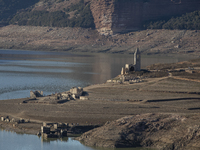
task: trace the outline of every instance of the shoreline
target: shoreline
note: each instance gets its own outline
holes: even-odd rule
[[[26,134],[37,135],[38,131],[38,128],[33,129],[29,129],[24,127],[17,127],[17,128],[12,126],[14,125],[11,123],[6,123],[1,121],[0,124],[0,128],[7,131],[18,133],[22,134]],[[33,124],[31,125],[35,124],[42,125],[42,123],[30,123],[30,125]]]
[[[35,111],[39,111],[40,109],[46,111],[45,109],[49,107],[54,108],[52,107],[56,106],[55,110],[58,111],[58,108],[67,107],[76,104],[77,107],[81,104],[86,103],[86,105],[90,103],[94,103],[94,105],[98,104],[102,104],[109,105],[116,104],[117,108],[121,104],[125,104],[125,106],[130,104],[143,105],[146,107],[147,103],[158,102],[153,97],[157,97],[158,95],[153,96],[148,99],[142,97],[133,99],[129,98],[128,99],[129,95],[123,96],[123,94],[120,100],[119,96],[114,102],[115,97],[109,97],[116,91],[120,91],[127,94],[129,92],[124,92],[128,88],[132,88],[136,85],[140,86],[142,85],[154,83],[169,79],[173,81],[174,80],[178,80],[182,82],[190,82],[199,84],[200,80],[187,79],[174,77],[173,79],[170,77],[163,77],[159,78],[147,78],[145,82],[138,83],[132,84],[126,84],[110,83],[95,84],[83,88],[85,92],[91,93],[90,96],[85,96],[88,98],[85,100],[79,100],[79,99],[68,101],[62,104],[50,104],[28,103],[23,102],[31,98],[23,98],[7,100],[0,100],[0,104],[9,105],[13,104],[14,106],[18,107],[18,113],[2,112],[1,110],[0,115],[3,116],[9,116],[9,118],[19,118],[17,119],[24,118],[24,120],[28,120],[30,122],[27,124],[35,124],[38,126],[33,127],[33,131],[29,132],[27,128],[22,126],[16,127],[11,126],[15,123],[9,123],[0,121],[0,125],[5,128],[9,130],[14,131],[25,133],[32,133],[36,134],[40,128],[43,122],[48,122],[46,123],[55,122],[61,122],[65,117],[55,118],[57,117],[49,117],[52,115],[45,115],[41,117],[37,116],[39,114],[31,116],[32,115],[25,115],[23,109],[27,110],[29,108],[33,109],[28,113],[30,114]],[[192,91],[194,92],[189,91],[185,92],[181,91],[177,91],[172,92],[166,91],[160,91],[155,89],[155,92],[157,92],[163,96],[169,95],[177,97],[177,94],[184,98],[185,96],[193,98],[198,97],[198,90]],[[95,121],[89,121],[74,122],[72,121],[68,123],[77,123],[85,125],[91,124],[96,125],[102,125],[106,122],[111,120],[107,119],[100,119],[101,121],[94,119]],[[111,93],[108,93],[108,95],[101,96],[98,92],[103,93],[108,90],[107,89],[111,90]],[[152,90],[146,89],[142,89],[138,91],[143,92],[148,94]],[[125,114],[130,116],[130,113],[123,113],[122,118]],[[179,113],[185,113],[183,110]],[[119,117],[115,117],[113,118],[119,119]],[[132,94],[129,93],[130,95],[132,98]],[[27,104],[28,108],[25,108]],[[37,107],[41,107],[38,110]],[[10,127],[6,127],[7,124]],[[70,119],[73,120],[78,120],[76,119]],[[134,91],[137,92],[138,90]],[[85,109],[88,107],[84,108]],[[188,108],[191,109],[193,108]],[[111,119],[114,120],[116,119]],[[62,122],[65,123],[67,122]]]
[[[5,117],[9,115],[10,121],[13,118],[18,119],[23,118],[26,123],[18,123],[13,128],[13,122],[8,123],[0,121],[0,125],[7,130],[29,134],[37,134],[44,121],[45,123],[58,123],[86,125],[94,125],[103,126],[101,128],[105,129],[109,124],[114,125],[117,120],[131,116],[137,120],[138,115],[142,121],[147,116],[154,116],[150,124],[152,124],[149,129],[155,128],[151,134],[158,137],[157,133],[170,136],[178,140],[178,138],[174,134],[174,130],[188,130],[188,133],[180,136],[192,135],[193,130],[200,132],[199,130],[191,126],[193,121],[196,125],[200,124],[200,120],[196,119],[200,113],[199,92],[200,88],[200,59],[170,64],[155,64],[149,67],[149,71],[141,71],[126,75],[134,78],[139,76],[141,82],[135,83],[130,82],[118,83],[117,81],[109,83],[97,84],[82,88],[86,94],[86,99],[81,99],[69,100],[62,104],[55,103],[47,104],[38,102],[43,99],[38,98],[36,99],[37,103],[22,103],[29,98],[6,100],[0,100],[0,115]],[[98,131],[98,129],[87,131],[80,140],[84,141],[86,137],[90,137],[89,133],[93,134],[93,132]],[[156,118],[159,122],[159,117],[165,115],[159,123],[159,128],[158,132],[155,123]],[[165,142],[174,143],[165,138],[157,144],[159,145]],[[156,142],[154,137],[152,137],[152,146],[156,146]],[[170,134],[160,129],[174,129],[170,130]],[[180,125],[178,129],[176,122],[172,123],[176,119]],[[146,138],[149,132],[150,131],[144,131],[145,137]],[[166,121],[166,125],[170,126],[163,126],[162,122]],[[194,70],[188,70],[188,66],[192,67]],[[111,80],[119,80],[119,77],[117,77]],[[94,145],[95,141],[87,145]],[[112,146],[109,143],[106,147]],[[97,147],[102,145],[97,143]],[[100,131],[94,134],[98,135]],[[52,97],[56,97],[55,93]],[[120,125],[121,121],[117,121]],[[107,134],[110,133],[105,130]],[[188,119],[189,121],[183,122]],[[145,124],[150,122],[146,121]],[[121,134],[121,128],[119,130]],[[144,144],[143,146],[148,146]]]
[[[73,28],[67,27],[63,28],[49,27],[23,26],[13,25],[9,25],[0,28],[0,44],[2,49],[16,49],[44,51],[48,50],[53,51],[77,52],[104,53],[132,54],[135,49],[139,47],[141,52],[146,55],[159,54],[184,54],[196,56],[200,56],[200,52],[198,48],[199,38],[200,33],[189,30],[145,30],[132,32],[124,34],[118,34],[111,36],[102,36],[95,30],[86,29],[80,28]],[[190,41],[196,41],[195,43]]]

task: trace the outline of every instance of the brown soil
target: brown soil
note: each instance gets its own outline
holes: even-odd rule
[[[14,49],[37,50],[51,50],[58,51],[85,52],[117,53],[133,53],[138,46],[143,54],[184,54],[191,55],[200,56],[199,46],[200,40],[199,35],[200,37],[199,31],[185,30],[149,30],[137,31],[124,34],[120,34],[111,36],[101,36],[96,30],[79,28],[71,28],[67,27],[63,28],[49,27],[38,27],[26,26],[9,25],[0,28],[0,48],[5,49]]]
[[[4,116],[8,116],[16,118],[30,119],[31,122],[38,122],[40,123],[44,121],[49,122],[75,123],[84,124],[103,124],[108,121],[112,121],[128,115],[132,115],[148,113],[168,113],[189,114],[200,113],[200,102],[199,104],[200,96],[200,82],[190,81],[179,79],[173,78],[173,76],[165,76],[167,77],[155,78],[147,78],[144,82],[127,85],[128,84],[115,84],[109,83],[97,85],[94,85],[84,88],[84,91],[88,93],[89,100],[72,100],[67,102],[63,104],[51,104],[25,103],[22,102],[26,99],[4,100],[0,101],[0,115]]]
[[[180,74],[176,76],[173,76],[173,70],[170,74],[160,77],[152,78],[148,77],[148,71],[139,77],[143,78],[143,82],[130,84],[110,83],[92,85],[84,88],[85,93],[87,93],[88,100],[71,100],[62,104],[51,104],[29,103],[23,103],[24,99],[4,100],[0,101],[0,116],[18,119],[23,118],[30,121],[30,123],[17,124],[16,127],[12,127],[13,123],[0,122],[0,126],[9,130],[13,130],[17,132],[22,132],[36,134],[39,130],[42,122],[78,123],[81,125],[91,124],[102,125],[109,121],[113,121],[126,116],[132,115],[133,117],[140,114],[142,119],[143,114],[151,113],[156,114],[168,114],[185,118],[190,117],[189,121],[184,121],[184,126],[171,123],[169,132],[165,132],[167,137],[170,132],[170,137],[174,137],[174,131],[179,127],[179,131],[191,128],[191,124],[195,123],[197,126],[200,122],[197,118],[200,112],[200,81],[199,77],[194,80],[190,78],[192,75],[197,76],[195,73],[189,76]],[[149,145],[155,147],[156,144],[154,139],[158,136],[156,131],[155,135],[151,141],[155,142]],[[165,138],[164,143],[170,143],[169,138]],[[190,136],[197,129],[192,127]],[[148,146],[148,140],[147,143],[141,146]],[[185,147],[178,145],[179,149]],[[162,130],[158,134],[164,134]],[[162,141],[156,145],[162,145]],[[173,141],[170,146],[173,148]],[[198,145],[193,141],[193,145]],[[159,70],[153,72],[159,73]],[[195,62],[199,64],[199,61]]]

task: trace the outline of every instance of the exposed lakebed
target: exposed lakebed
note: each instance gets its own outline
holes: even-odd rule
[[[0,100],[9,99],[28,97],[30,90],[39,90],[44,91],[44,94],[49,94],[57,92],[61,92],[69,90],[72,86],[79,86],[84,87],[91,84],[96,84],[105,82],[107,80],[116,76],[120,73],[121,68],[124,64],[133,62],[133,55],[106,54],[90,54],[84,53],[80,54],[76,53],[52,52],[25,51],[15,50],[0,50]],[[169,63],[192,59],[185,56],[174,57],[160,56],[142,56],[142,67],[152,64],[157,63]]]
[[[9,99],[13,99],[17,98],[28,97],[30,90],[39,90],[44,91],[44,94],[48,94],[57,92],[61,92],[69,90],[72,86],[79,86],[84,87],[91,84],[96,84],[105,82],[106,80],[114,77],[120,73],[121,68],[124,64],[133,62],[133,55],[103,54],[89,54],[85,53],[81,54],[74,53],[54,52],[21,51],[8,50],[0,50],[0,100]],[[3,144],[4,147],[0,149],[14,149],[9,146],[18,147],[21,149],[35,149],[35,145],[40,146],[36,149],[66,149],[70,144],[68,146],[65,144],[70,143],[75,145],[79,148],[71,148],[69,149],[84,149],[83,146],[77,141],[70,139],[66,142],[67,141],[62,142],[59,140],[48,142],[48,145],[45,141],[41,143],[41,139],[38,139],[38,137],[33,135],[21,135],[14,133],[4,131],[0,131],[1,139],[1,143],[9,143],[6,141],[6,137],[9,137],[9,142],[17,144]],[[168,56],[163,57],[159,56],[154,57],[144,56],[142,58],[142,67],[155,63],[169,63],[181,61],[186,60],[191,58],[167,57]],[[10,140],[14,137],[13,141]],[[93,149],[91,148],[85,148],[88,149]],[[78,147],[81,145],[82,147]]]

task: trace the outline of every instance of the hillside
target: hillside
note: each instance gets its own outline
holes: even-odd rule
[[[125,34],[119,34],[112,36],[101,36],[96,30],[90,29],[86,29],[78,27],[74,28],[67,27],[63,28],[51,27],[34,27],[28,26],[8,25],[10,26],[0,27],[0,49],[14,49],[37,50],[49,50],[78,52],[92,52],[115,53],[133,53],[138,46],[141,52],[148,55],[155,54],[184,54],[191,55],[200,56],[200,51],[199,47],[200,39],[200,31],[198,30],[147,30],[132,32]]]
[[[20,11],[10,20],[10,24],[26,25],[37,26],[41,26],[62,27],[77,27],[90,28],[94,28],[94,21],[91,10],[90,9],[90,5],[91,4],[86,1],[82,0],[78,1],[63,1],[65,0],[48,1],[40,0],[40,2],[34,5],[34,7],[25,11]]]
[[[39,1],[40,0],[33,0],[29,1],[25,0],[0,0],[0,23],[6,25],[4,24],[8,24],[9,20],[17,13],[17,11],[24,9],[26,9],[30,7]]]
[[[131,18],[131,12],[134,13],[134,11],[129,11],[133,8],[137,8],[140,3],[143,8],[143,3],[149,4],[149,6],[156,2],[156,0],[142,1],[127,1],[123,4],[121,0],[115,1],[116,3],[112,0],[99,0],[97,4],[95,0],[36,0],[29,2],[22,0],[0,0],[1,13],[0,14],[1,25],[10,23],[10,25],[1,27],[0,30],[0,48],[5,49],[48,50],[77,51],[117,53],[132,53],[137,46],[143,54],[187,54],[200,56],[199,44],[200,40],[199,29],[200,15],[199,11],[190,12],[178,17],[168,18],[163,21],[158,20],[156,21],[144,22],[144,24],[140,24],[142,28],[146,24],[147,30],[128,31],[128,32],[117,34],[124,29],[118,26],[123,24],[132,25],[128,22]],[[170,3],[169,8],[176,5],[168,0],[163,0],[166,5]],[[190,5],[200,4],[196,0],[192,0]],[[124,22],[114,22],[113,16],[118,17],[115,20],[120,20]],[[136,13],[134,16],[138,19],[140,13]],[[180,8],[185,5],[186,0],[184,0]],[[118,33],[113,35],[105,34],[105,33]],[[119,2],[123,7],[121,8],[118,7]],[[103,36],[99,35],[98,31],[103,34]],[[124,10],[127,10],[128,16],[126,14]],[[132,4],[138,4],[132,7]],[[170,30],[172,29],[180,29],[178,30]],[[157,18],[152,16],[153,19]],[[128,6],[129,2],[131,5]]]
[[[90,8],[90,3],[88,3],[88,0],[34,0],[30,1],[20,0],[0,0],[0,21],[2,25],[13,24],[23,25],[40,26],[66,27],[68,26],[71,27],[75,27],[94,28],[94,23],[92,14]]]
[[[200,28],[200,11],[195,11],[190,13],[184,14],[182,16],[178,17],[166,18],[162,20],[155,21],[151,21],[146,24],[144,24],[144,28],[153,29],[180,29],[195,30],[199,30]]]
[[[100,1],[94,0],[34,0],[30,1],[18,0],[0,0],[0,20],[1,24],[14,24],[21,25],[38,26],[61,27],[72,27],[95,28],[102,34],[110,34],[127,31],[131,31],[141,29],[162,29],[190,29],[195,30],[199,29],[200,16],[199,9],[200,4],[198,0],[187,1],[189,0],[176,1],[164,0],[160,1],[152,0],[131,0],[133,1],[127,0],[126,1],[120,0],[98,0]],[[179,16],[184,15],[181,17]]]
[[[125,0],[127,1],[121,0],[92,0],[91,6],[91,10],[93,15],[96,28],[101,34],[106,35],[133,31],[137,30],[141,30],[146,22],[158,20],[162,20],[167,18],[170,19],[170,18],[180,16],[184,14],[193,12],[194,11],[200,10],[200,4],[199,0]],[[186,23],[190,20],[185,20]],[[177,21],[173,21],[174,24]],[[188,29],[187,27],[184,29]]]

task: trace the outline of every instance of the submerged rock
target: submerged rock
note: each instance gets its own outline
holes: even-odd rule
[[[103,126],[92,130],[83,134],[81,137],[77,138],[77,140],[81,141],[88,146],[107,147],[151,147],[166,150],[191,149],[200,148],[200,129],[199,122],[200,116],[193,116],[187,117],[175,114],[143,114],[141,115],[129,116],[107,123]]]

